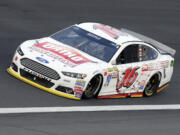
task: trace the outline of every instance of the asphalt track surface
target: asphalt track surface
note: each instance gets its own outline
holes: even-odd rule
[[[74,1],[62,0],[31,0],[27,1],[23,0],[1,0],[0,3],[0,73],[0,108],[15,107],[40,107],[77,106],[112,105],[141,105],[180,104],[180,60],[179,62],[180,54],[180,0],[124,0],[78,0]],[[175,65],[174,72],[171,83],[164,91],[153,97],[149,98],[137,98],[115,99],[95,99],[79,101],[76,101],[59,97],[45,92],[22,82],[14,78],[5,72],[10,64],[14,52],[18,45],[24,41],[30,39],[35,39],[47,36],[63,28],[76,23],[88,21],[97,22],[111,25],[118,28],[124,27],[156,39],[168,45],[177,51],[175,58]],[[116,111],[114,112],[102,112],[60,113],[48,114],[0,115],[0,134],[19,134],[36,135],[46,134],[50,135],[67,134],[89,134],[94,133],[98,134],[125,133],[130,134],[134,133],[141,134],[152,134],[150,133],[167,134],[173,133],[179,135],[180,115],[179,111],[144,111],[122,112]]]
[[[153,135],[151,134],[158,135],[180,135],[179,124],[180,111],[169,111],[163,112],[161,111],[155,112],[152,111],[136,112],[99,112],[63,113],[44,114],[16,115],[8,115],[1,117],[0,115],[0,134],[5,135],[64,135],[122,135]]]

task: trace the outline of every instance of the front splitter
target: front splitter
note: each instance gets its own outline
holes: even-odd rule
[[[14,71],[13,70],[11,67],[7,69],[7,72],[18,79],[33,86],[45,91],[56,95],[59,96],[71,99],[80,100],[80,98],[78,98],[73,95],[61,92],[53,89],[47,88],[39,84],[25,78],[20,75]]]

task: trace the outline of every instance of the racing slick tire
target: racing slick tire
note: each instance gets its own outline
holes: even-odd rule
[[[83,98],[89,99],[92,98],[96,97],[100,90],[102,86],[103,80],[103,79],[102,75],[97,75],[93,77],[89,82],[83,94]]]
[[[160,82],[159,76],[160,75],[156,74],[154,75],[153,75],[147,84],[145,88],[143,94],[145,95],[143,96],[149,97],[154,96],[157,92],[157,90],[159,86]]]

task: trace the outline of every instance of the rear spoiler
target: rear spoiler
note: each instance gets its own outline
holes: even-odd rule
[[[155,40],[150,38],[143,35],[129,30],[122,28],[121,31],[133,36],[139,39],[152,45],[158,49],[161,53],[166,53],[172,55],[170,56],[174,56],[176,52],[177,51],[172,48],[166,45]]]

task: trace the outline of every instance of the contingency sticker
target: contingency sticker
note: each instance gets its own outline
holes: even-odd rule
[[[81,98],[82,94],[83,94],[83,89],[85,85],[86,81],[81,80],[77,80],[74,87],[74,93],[75,97],[80,98]]]
[[[161,69],[168,68],[169,64],[169,61],[167,60],[163,61],[161,61],[154,63],[145,64],[142,66],[142,70],[143,72],[146,71],[150,71],[157,70]]]

